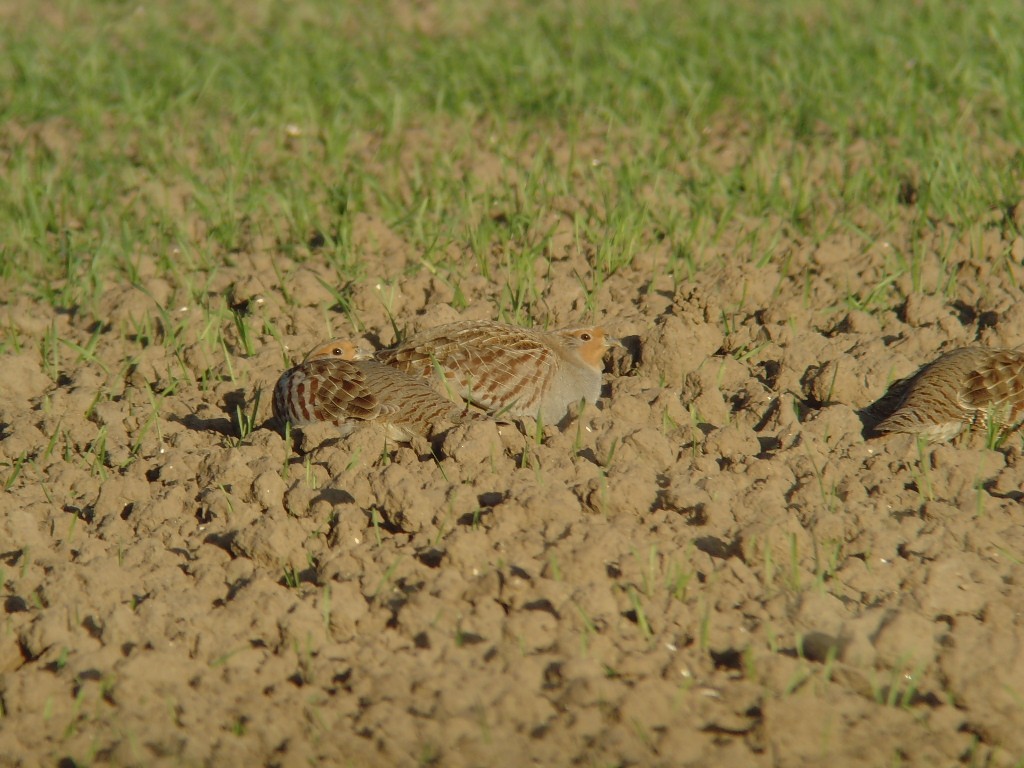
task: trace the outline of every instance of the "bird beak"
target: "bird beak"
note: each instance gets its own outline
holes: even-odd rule
[[[605,347],[618,347],[624,349],[626,348],[618,338],[605,335]]]

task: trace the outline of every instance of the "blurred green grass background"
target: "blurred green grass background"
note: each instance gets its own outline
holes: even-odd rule
[[[0,275],[9,289],[61,306],[85,306],[114,281],[140,282],[139,260],[157,259],[157,271],[180,281],[180,272],[213,270],[233,253],[271,247],[288,259],[308,259],[310,237],[327,239],[322,252],[342,278],[357,276],[367,256],[354,251],[345,227],[353,211],[370,211],[422,251],[426,263],[448,270],[441,254],[452,245],[484,267],[494,247],[531,260],[544,250],[544,216],[570,200],[580,239],[598,252],[596,267],[613,271],[652,242],[669,242],[670,270],[702,268],[706,249],[730,226],[746,232],[783,228],[814,241],[842,227],[876,239],[901,222],[921,230],[941,221],[961,233],[992,210],[1014,206],[1021,198],[1024,28],[1017,3],[747,2],[467,2],[347,4],[327,0],[145,4],[105,0],[11,3],[0,11],[0,160]],[[750,259],[772,259],[770,238],[753,244]],[[477,174],[482,154],[499,170]]]

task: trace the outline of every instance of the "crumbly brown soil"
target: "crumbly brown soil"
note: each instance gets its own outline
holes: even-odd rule
[[[139,257],[145,289],[110,285],[90,316],[105,318],[91,358],[63,345],[56,382],[42,367],[38,344],[52,322],[62,338],[86,347],[96,330],[91,318],[11,296],[0,312],[31,343],[0,361],[0,456],[29,459],[1,499],[0,764],[239,765],[620,765],[624,766],[1011,765],[1024,755],[1024,543],[1021,440],[988,451],[977,438],[920,451],[910,439],[865,440],[859,410],[940,350],[971,343],[1008,347],[1024,339],[1022,244],[996,213],[955,244],[941,223],[922,233],[900,224],[873,243],[842,234],[814,244],[781,225],[755,224],[780,257],[754,267],[749,222],[734,220],[693,274],[667,275],[671,246],[654,241],[587,297],[577,276],[590,274],[592,254],[579,253],[569,200],[536,273],[533,319],[555,325],[596,317],[627,346],[608,355],[606,396],[558,431],[475,423],[446,433],[426,457],[365,427],[341,442],[326,429],[311,429],[291,446],[268,427],[237,443],[235,413],[262,390],[259,423],[269,416],[269,389],[285,364],[282,343],[260,330],[265,319],[280,330],[292,360],[333,328],[381,346],[395,340],[388,313],[411,330],[459,317],[492,318],[502,298],[502,255],[496,252],[491,280],[466,270],[460,288],[469,305],[456,312],[453,286],[421,266],[420,253],[374,213],[353,213],[352,229],[367,275],[349,288],[350,314],[342,313],[322,282],[336,279],[314,249],[294,259],[259,241],[205,278],[209,307],[248,306],[256,353],[246,357],[230,320],[220,320],[226,344],[211,341],[203,307],[156,271],[156,256]],[[848,308],[847,296],[865,297],[892,269],[892,248],[908,253],[922,237],[929,252],[945,252],[945,272],[927,260],[918,294],[905,274],[869,313]],[[126,331],[159,305],[181,330],[180,356],[159,327],[148,345]],[[486,177],[486,140],[474,165]]]

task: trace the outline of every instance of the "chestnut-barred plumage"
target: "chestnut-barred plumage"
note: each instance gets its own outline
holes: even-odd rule
[[[547,331],[488,321],[463,321],[438,326],[410,337],[394,348],[378,352],[375,359],[408,373],[442,382],[445,388],[498,417],[540,417],[545,423],[556,424],[565,416],[569,407],[581,400],[596,404],[601,394],[603,357],[608,347],[620,344],[600,327],[575,328]]]
[[[1019,428],[1024,407],[1024,351],[1007,349],[992,349],[970,347],[949,351],[907,378],[897,382],[890,388],[898,402],[892,413],[874,428],[878,433],[905,433],[920,434],[933,442],[949,441],[968,426],[983,426],[990,419],[1001,431]]]
[[[349,341],[336,339],[317,346],[300,363],[284,373],[275,386],[273,402],[274,415],[282,426],[285,421],[297,427],[318,423],[331,423],[346,431],[359,422],[372,422],[384,427],[389,438],[398,441],[408,441],[414,436],[428,436],[466,420],[482,418],[477,414],[467,414],[456,404],[437,393],[426,379],[383,364],[379,361],[357,359],[361,353]]]

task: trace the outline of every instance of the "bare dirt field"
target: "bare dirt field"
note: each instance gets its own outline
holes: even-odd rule
[[[283,367],[280,344],[262,335],[253,354],[215,363],[196,326],[186,325],[181,359],[159,343],[130,347],[100,329],[91,360],[63,362],[57,383],[45,374],[35,348],[3,358],[0,451],[9,460],[33,454],[39,477],[18,477],[3,495],[2,763],[28,765],[68,758],[125,764],[582,765],[817,765],[827,755],[844,765],[949,765],[972,753],[981,765],[1010,765],[1024,750],[1020,515],[1024,469],[1019,438],[988,451],[974,439],[923,450],[909,440],[865,441],[858,410],[941,348],[965,344],[1010,345],[1024,336],[1024,310],[993,258],[1006,247],[996,226],[982,230],[981,249],[954,243],[948,263],[961,275],[957,301],[913,297],[895,312],[831,311],[850,285],[870,285],[884,271],[887,243],[784,241],[780,246],[815,277],[805,286],[770,265],[755,269],[723,242],[721,267],[683,280],[652,276],[664,254],[648,252],[607,279],[593,298],[601,322],[628,346],[609,354],[603,401],[539,441],[531,431],[478,423],[446,433],[432,458],[385,442],[372,426],[341,443],[325,430],[303,436],[295,453],[268,427],[238,442],[234,410],[263,388],[258,423],[268,416],[269,388]],[[425,271],[396,279],[418,256],[373,216],[359,216],[353,234],[382,266],[350,291],[370,344],[393,342],[383,294],[397,322],[413,330],[457,317],[490,317],[492,284],[482,278],[463,284],[470,307],[456,314],[451,289]],[[283,306],[270,252],[254,252],[219,271],[208,286],[279,322],[294,357],[320,338],[315,331],[331,298],[315,277],[331,278],[310,258],[292,279],[297,306]],[[539,301],[555,324],[586,318],[586,296],[573,274],[588,265],[557,230]],[[114,325],[159,303],[173,319],[193,310],[170,290],[110,290],[102,306]],[[84,345],[98,329],[23,301],[5,306],[6,321],[34,336],[54,321],[61,337]],[[89,446],[103,434],[109,469],[65,461],[66,444]],[[164,388],[178,367],[212,368],[211,385]],[[115,397],[95,403],[101,386],[116,388]],[[121,469],[135,440],[144,448]]]
[[[909,437],[867,440],[862,412],[896,380],[946,350],[970,344],[1012,347],[1024,340],[1024,206],[996,208],[961,235],[938,219],[922,227],[910,186],[889,191],[907,213],[877,237],[879,218],[864,210],[843,212],[847,225],[821,240],[770,218],[733,217],[687,261],[652,229],[626,263],[609,268],[577,227],[584,201],[570,195],[535,228],[546,235],[528,270],[499,248],[481,261],[466,248],[447,245],[445,274],[376,209],[343,211],[360,277],[340,285],[318,234],[288,249],[258,226],[214,267],[193,264],[172,242],[152,243],[134,258],[137,281],[106,285],[86,312],[22,291],[0,294],[0,321],[14,339],[0,358],[0,766],[70,765],[633,766],[1015,766],[1024,758],[1024,458],[1019,434],[992,450],[977,432],[953,444],[922,446]],[[625,343],[607,355],[603,398],[558,428],[477,423],[457,427],[435,440],[433,455],[389,442],[371,425],[341,440],[328,428],[308,429],[289,445],[270,420],[270,391],[281,372],[332,331],[380,349],[407,333],[459,318],[499,317],[552,327],[594,321]],[[538,147],[496,148],[485,125],[458,136],[466,186],[515,188],[525,180]],[[741,124],[704,125],[700,163],[725,171],[750,161]],[[556,131],[544,141],[551,163],[581,177],[610,162],[600,139],[561,142]],[[153,186],[129,205],[161,204],[192,226],[197,243],[208,236],[187,191]],[[854,145],[844,157],[820,157],[806,168],[808,187],[862,161]],[[58,121],[21,137],[58,153],[76,139]],[[514,231],[517,211],[499,204],[481,215],[496,230]],[[689,215],[681,187],[638,190]],[[427,143],[445,141],[409,133],[403,141],[410,164]],[[893,268],[898,255],[928,253],[912,272]],[[376,139],[368,136],[361,150],[372,174]],[[682,180],[697,172],[683,161],[670,172]]]

